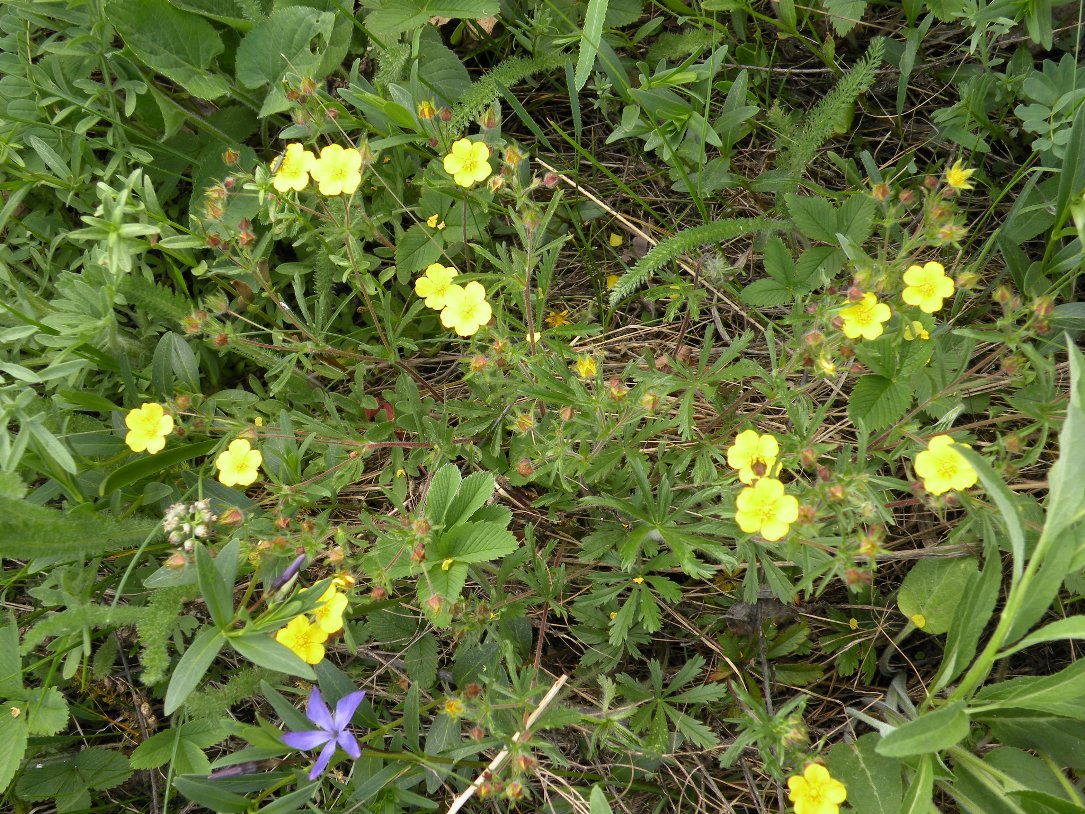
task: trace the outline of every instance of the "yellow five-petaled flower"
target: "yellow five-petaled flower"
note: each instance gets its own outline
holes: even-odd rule
[[[947,168],[945,177],[947,184],[955,190],[971,190],[974,188],[969,179],[977,171],[974,169],[965,168],[961,160],[957,160],[951,167]]]
[[[275,174],[272,183],[277,192],[284,193],[291,190],[300,191],[306,187],[309,181],[309,174],[316,159],[315,155],[301,144],[295,142],[287,145],[283,158]]]
[[[762,435],[751,429],[743,431],[737,435],[734,442],[727,450],[727,461],[729,466],[738,471],[740,481],[745,484],[751,484],[759,478],[772,475],[772,471],[779,453],[779,445],[777,439],[771,434]]]
[[[491,174],[492,169],[489,163],[489,150],[486,144],[481,142],[475,142],[465,138],[457,141],[452,145],[451,152],[443,159],[443,165],[446,172],[453,176],[455,183],[461,187],[468,188],[486,179]]]
[[[346,595],[339,592],[333,583],[320,598],[320,603],[313,611],[316,627],[328,634],[339,631],[343,626],[343,615],[348,605],[348,599]]]
[[[891,317],[891,312],[887,304],[879,302],[877,296],[871,292],[867,292],[857,301],[842,308],[839,313],[843,321],[842,331],[849,339],[863,338],[869,340],[875,339],[883,333],[884,329],[883,323],[887,322]]]
[[[942,308],[944,299],[953,295],[955,288],[954,281],[946,275],[944,267],[936,261],[930,261],[921,266],[912,264],[904,273],[903,280],[906,285],[901,296],[905,303],[918,307],[926,313],[933,314]]]
[[[597,372],[597,365],[593,357],[585,355],[579,358],[576,363],[577,374],[580,378],[585,379],[594,378]]]
[[[821,764],[811,763],[806,766],[802,775],[794,775],[788,779],[789,798],[794,805],[795,814],[838,814],[840,804],[846,800],[847,792],[844,784],[832,777],[827,768]]]
[[[424,298],[425,305],[430,308],[439,311],[445,307],[447,294],[453,285],[452,281],[459,273],[453,268],[444,266],[438,263],[428,265],[423,275],[416,280],[415,287],[415,293],[420,297]]]
[[[978,474],[969,462],[953,448],[955,443],[951,436],[942,434],[932,437],[926,450],[919,453],[915,460],[915,472],[923,481],[924,488],[933,495],[940,495],[951,490],[963,490],[975,485],[978,479]]]
[[[275,637],[276,641],[293,651],[300,659],[308,664],[314,665],[318,663],[324,658],[325,652],[324,642],[328,639],[329,633],[321,628],[319,624],[312,624],[305,615],[299,615],[293,619],[283,628],[276,632]]]
[[[146,452],[153,454],[163,450],[165,443],[165,438],[172,432],[174,424],[173,416],[165,414],[163,407],[157,403],[146,403],[128,412],[124,420],[128,430],[124,440],[129,448],[136,452]]]
[[[475,280],[464,286],[450,285],[445,293],[444,308],[441,312],[440,318],[443,325],[454,330],[457,334],[463,337],[471,336],[490,320],[492,313],[491,305],[485,300],[486,292],[483,286]]]
[[[762,477],[752,486],[745,487],[739,495],[736,502],[736,521],[743,532],[750,533],[759,533],[766,540],[771,542],[779,540],[787,534],[790,525],[798,519],[799,501],[793,496],[786,494],[783,483],[773,478]]]
[[[225,486],[233,486],[237,485],[246,486],[250,485],[257,479],[259,467],[262,462],[262,454],[257,450],[252,449],[249,441],[245,439],[236,439],[230,443],[229,447],[216,458],[215,465],[219,472],[218,478]]]
[[[337,144],[333,144],[324,147],[321,151],[320,156],[312,165],[309,171],[318,184],[319,193],[326,196],[334,196],[342,194],[352,194],[359,187],[361,180],[360,168],[362,161],[361,153],[355,149],[348,150]]]

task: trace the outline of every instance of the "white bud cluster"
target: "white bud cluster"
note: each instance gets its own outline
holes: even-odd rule
[[[205,499],[190,504],[180,503],[173,504],[166,510],[163,521],[163,528],[168,534],[169,543],[180,546],[186,552],[191,552],[195,541],[207,538],[210,532],[210,524],[218,518],[210,509],[210,502]]]

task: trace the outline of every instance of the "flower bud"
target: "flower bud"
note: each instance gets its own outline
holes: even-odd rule
[[[552,172],[547,172],[542,179],[542,184],[548,188],[553,188],[557,183],[559,179],[558,175]]]
[[[903,204],[907,205],[913,202],[914,198],[914,194],[910,189],[905,189],[900,192],[898,196],[898,200]]]
[[[442,107],[439,114],[440,118],[443,122],[449,122],[452,117],[452,111],[447,107]]]
[[[534,472],[534,467],[529,459],[524,458],[519,461],[517,465],[517,471],[520,476],[526,478],[531,476]]]
[[[811,330],[804,335],[803,340],[808,346],[815,347],[824,341],[824,335],[819,331],[815,330]]]
[[[574,415],[573,407],[569,405],[564,405],[559,412],[559,415],[563,422],[567,422],[571,421]]]
[[[437,114],[436,108],[431,100],[424,100],[418,103],[417,108],[417,114],[420,120],[429,120],[434,118]]]
[[[377,602],[383,601],[387,596],[387,592],[385,588],[381,586],[374,586],[370,592],[370,597],[372,601]]]
[[[1033,305],[1033,312],[1037,317],[1046,318],[1052,315],[1054,306],[1051,296],[1041,296],[1036,299]]]
[[[801,465],[805,468],[812,468],[816,463],[817,457],[815,451],[811,448],[807,447],[802,450],[800,455]]]
[[[872,195],[875,200],[879,202],[885,202],[890,197],[890,189],[888,185],[884,183],[877,183],[872,188]]]
[[[232,148],[229,148],[223,153],[222,158],[223,163],[228,166],[232,166],[237,164],[240,158],[240,153]]]
[[[419,542],[414,545],[410,556],[411,562],[417,564],[423,562],[425,558],[425,544]]]

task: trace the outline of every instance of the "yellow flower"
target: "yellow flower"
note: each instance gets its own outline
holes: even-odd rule
[[[619,275],[615,274],[609,274],[606,279],[606,286],[607,290],[612,290],[616,286],[620,279]]]
[[[343,614],[348,605],[348,598],[343,594],[338,592],[334,584],[324,592],[319,601],[320,603],[313,611],[316,626],[321,630],[329,634],[340,630],[343,626]]]
[[[843,307],[839,313],[843,320],[843,333],[850,339],[862,338],[870,340],[875,339],[883,333],[884,329],[883,324],[891,318],[891,312],[888,305],[879,302],[874,293],[866,292],[860,301]]]
[[[443,560],[441,566],[442,570],[448,571],[455,562],[454,558],[448,558]]]
[[[443,706],[445,712],[450,718],[457,719],[464,713],[465,708],[463,702],[457,698],[448,698]]]
[[[910,617],[910,621],[914,624],[916,628],[921,629],[925,628],[927,621],[925,615],[920,613],[916,613]]]
[[[608,242],[611,247],[616,248],[621,247],[623,243],[623,239],[622,236],[616,233],[610,233],[608,238]]]
[[[636,577],[632,578],[632,582],[638,585],[642,585],[645,581],[643,577],[637,576],[639,577]]]
[[[355,149],[348,150],[337,144],[324,147],[309,171],[318,184],[319,191],[322,195],[333,196],[344,194],[351,194],[359,187],[361,180],[360,168],[362,161],[361,154]]]
[[[125,442],[130,449],[136,452],[147,452],[154,455],[165,447],[165,438],[173,431],[174,421],[172,416],[165,414],[163,407],[157,403],[146,403],[128,412],[125,418],[125,423],[129,430],[125,437]]]
[[[859,622],[855,617],[851,617],[848,622],[850,630],[854,631],[858,630],[859,626]]]
[[[745,484],[751,484],[760,477],[771,476],[779,451],[778,440],[771,434],[761,435],[751,429],[738,434],[733,444],[727,449],[727,461],[729,466],[738,471],[740,481]]]
[[[438,263],[433,263],[428,266],[422,276],[415,281],[415,293],[420,297],[424,298],[426,307],[439,311],[445,307],[448,290],[453,287],[452,280],[459,273],[453,268],[444,266]]]
[[[931,261],[921,267],[917,265],[910,266],[902,277],[907,287],[903,290],[902,298],[906,304],[917,306],[926,313],[933,314],[942,308],[944,299],[953,295],[955,288],[953,280],[946,275],[944,268],[939,262]]]
[[[284,193],[290,190],[301,191],[306,187],[309,181],[309,174],[316,159],[315,155],[301,144],[295,142],[287,145],[283,158],[274,176],[272,183],[274,188],[280,193]]]
[[[802,775],[794,775],[788,779],[789,798],[794,805],[795,814],[838,814],[840,804],[846,800],[847,794],[844,784],[833,778],[825,766],[812,762],[806,766]]]
[[[225,486],[233,486],[237,485],[246,486],[251,485],[258,478],[258,469],[262,461],[262,454],[257,450],[252,449],[249,441],[245,439],[236,439],[230,443],[228,449],[219,454],[215,461],[215,465],[219,472],[218,478]]]
[[[828,356],[824,352],[818,356],[817,363],[820,369],[826,376],[831,376],[835,375],[837,368],[835,362]]]
[[[452,145],[451,152],[443,159],[443,165],[446,172],[450,174],[457,185],[467,188],[486,179],[491,174],[492,169],[489,163],[489,150],[486,144],[479,142],[473,142],[469,139],[464,138],[457,141]]]
[[[931,438],[927,449],[916,456],[915,463],[915,472],[923,481],[924,488],[933,495],[940,495],[951,490],[964,490],[976,484],[978,475],[973,467],[960,453],[953,449],[954,441],[950,435],[938,435]]]
[[[736,521],[743,532],[750,533],[759,533],[766,540],[771,542],[779,540],[787,534],[790,525],[797,520],[799,504],[796,498],[785,493],[783,482],[772,478],[763,477],[752,486],[745,487],[739,495],[736,502]]]
[[[597,372],[597,366],[594,358],[585,355],[579,358],[576,363],[576,367],[578,376],[583,379],[594,378]]]
[[[315,624],[311,624],[304,615],[299,615],[292,620],[283,628],[276,632],[275,637],[276,641],[293,651],[303,661],[312,665],[319,663],[324,657],[325,653],[324,643],[330,634]]]
[[[443,325],[454,330],[459,336],[466,337],[473,335],[482,326],[489,322],[492,315],[492,308],[485,298],[486,292],[483,286],[475,280],[462,287],[455,285],[450,285],[445,295],[445,305],[439,316]]]
[[[430,228],[435,228],[439,231],[443,230],[447,227],[445,221],[440,221],[438,214],[433,214],[425,221]]]
[[[971,190],[974,188],[969,179],[977,171],[974,169],[968,169],[964,167],[961,160],[957,160],[951,167],[946,170],[946,183],[955,190]]]
[[[905,340],[911,341],[916,339],[927,340],[930,338],[929,333],[923,325],[923,323],[917,320],[913,320],[909,324],[905,325],[903,333]]]
[[[332,586],[339,590],[345,590],[351,588],[355,585],[356,581],[354,577],[348,573],[344,573],[337,574],[332,580]]]
[[[569,314],[569,309],[558,311],[551,311],[546,317],[544,321],[549,327],[554,328],[570,325]]]
[[[428,120],[433,118],[438,114],[432,100],[423,100],[417,104],[417,115],[421,120]]]

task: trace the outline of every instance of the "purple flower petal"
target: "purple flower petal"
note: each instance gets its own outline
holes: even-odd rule
[[[309,775],[310,781],[314,780],[322,774],[327,767],[336,749],[336,744],[334,740],[327,743],[312,768]]]
[[[306,708],[306,715],[317,727],[334,736],[336,729],[333,719],[329,710],[322,698],[318,687],[314,686],[311,691]]]
[[[283,743],[294,749],[302,751],[308,751],[316,748],[334,739],[334,733],[330,733],[322,730],[311,730],[313,731],[292,732],[284,733],[282,736]]]
[[[337,703],[333,720],[334,722],[332,729],[336,732],[342,732],[349,724],[355,712],[365,696],[365,690],[360,690],[348,694],[340,699]]]
[[[353,759],[358,759],[361,755],[361,750],[353,734],[348,731],[343,731],[338,735],[337,744]]]

